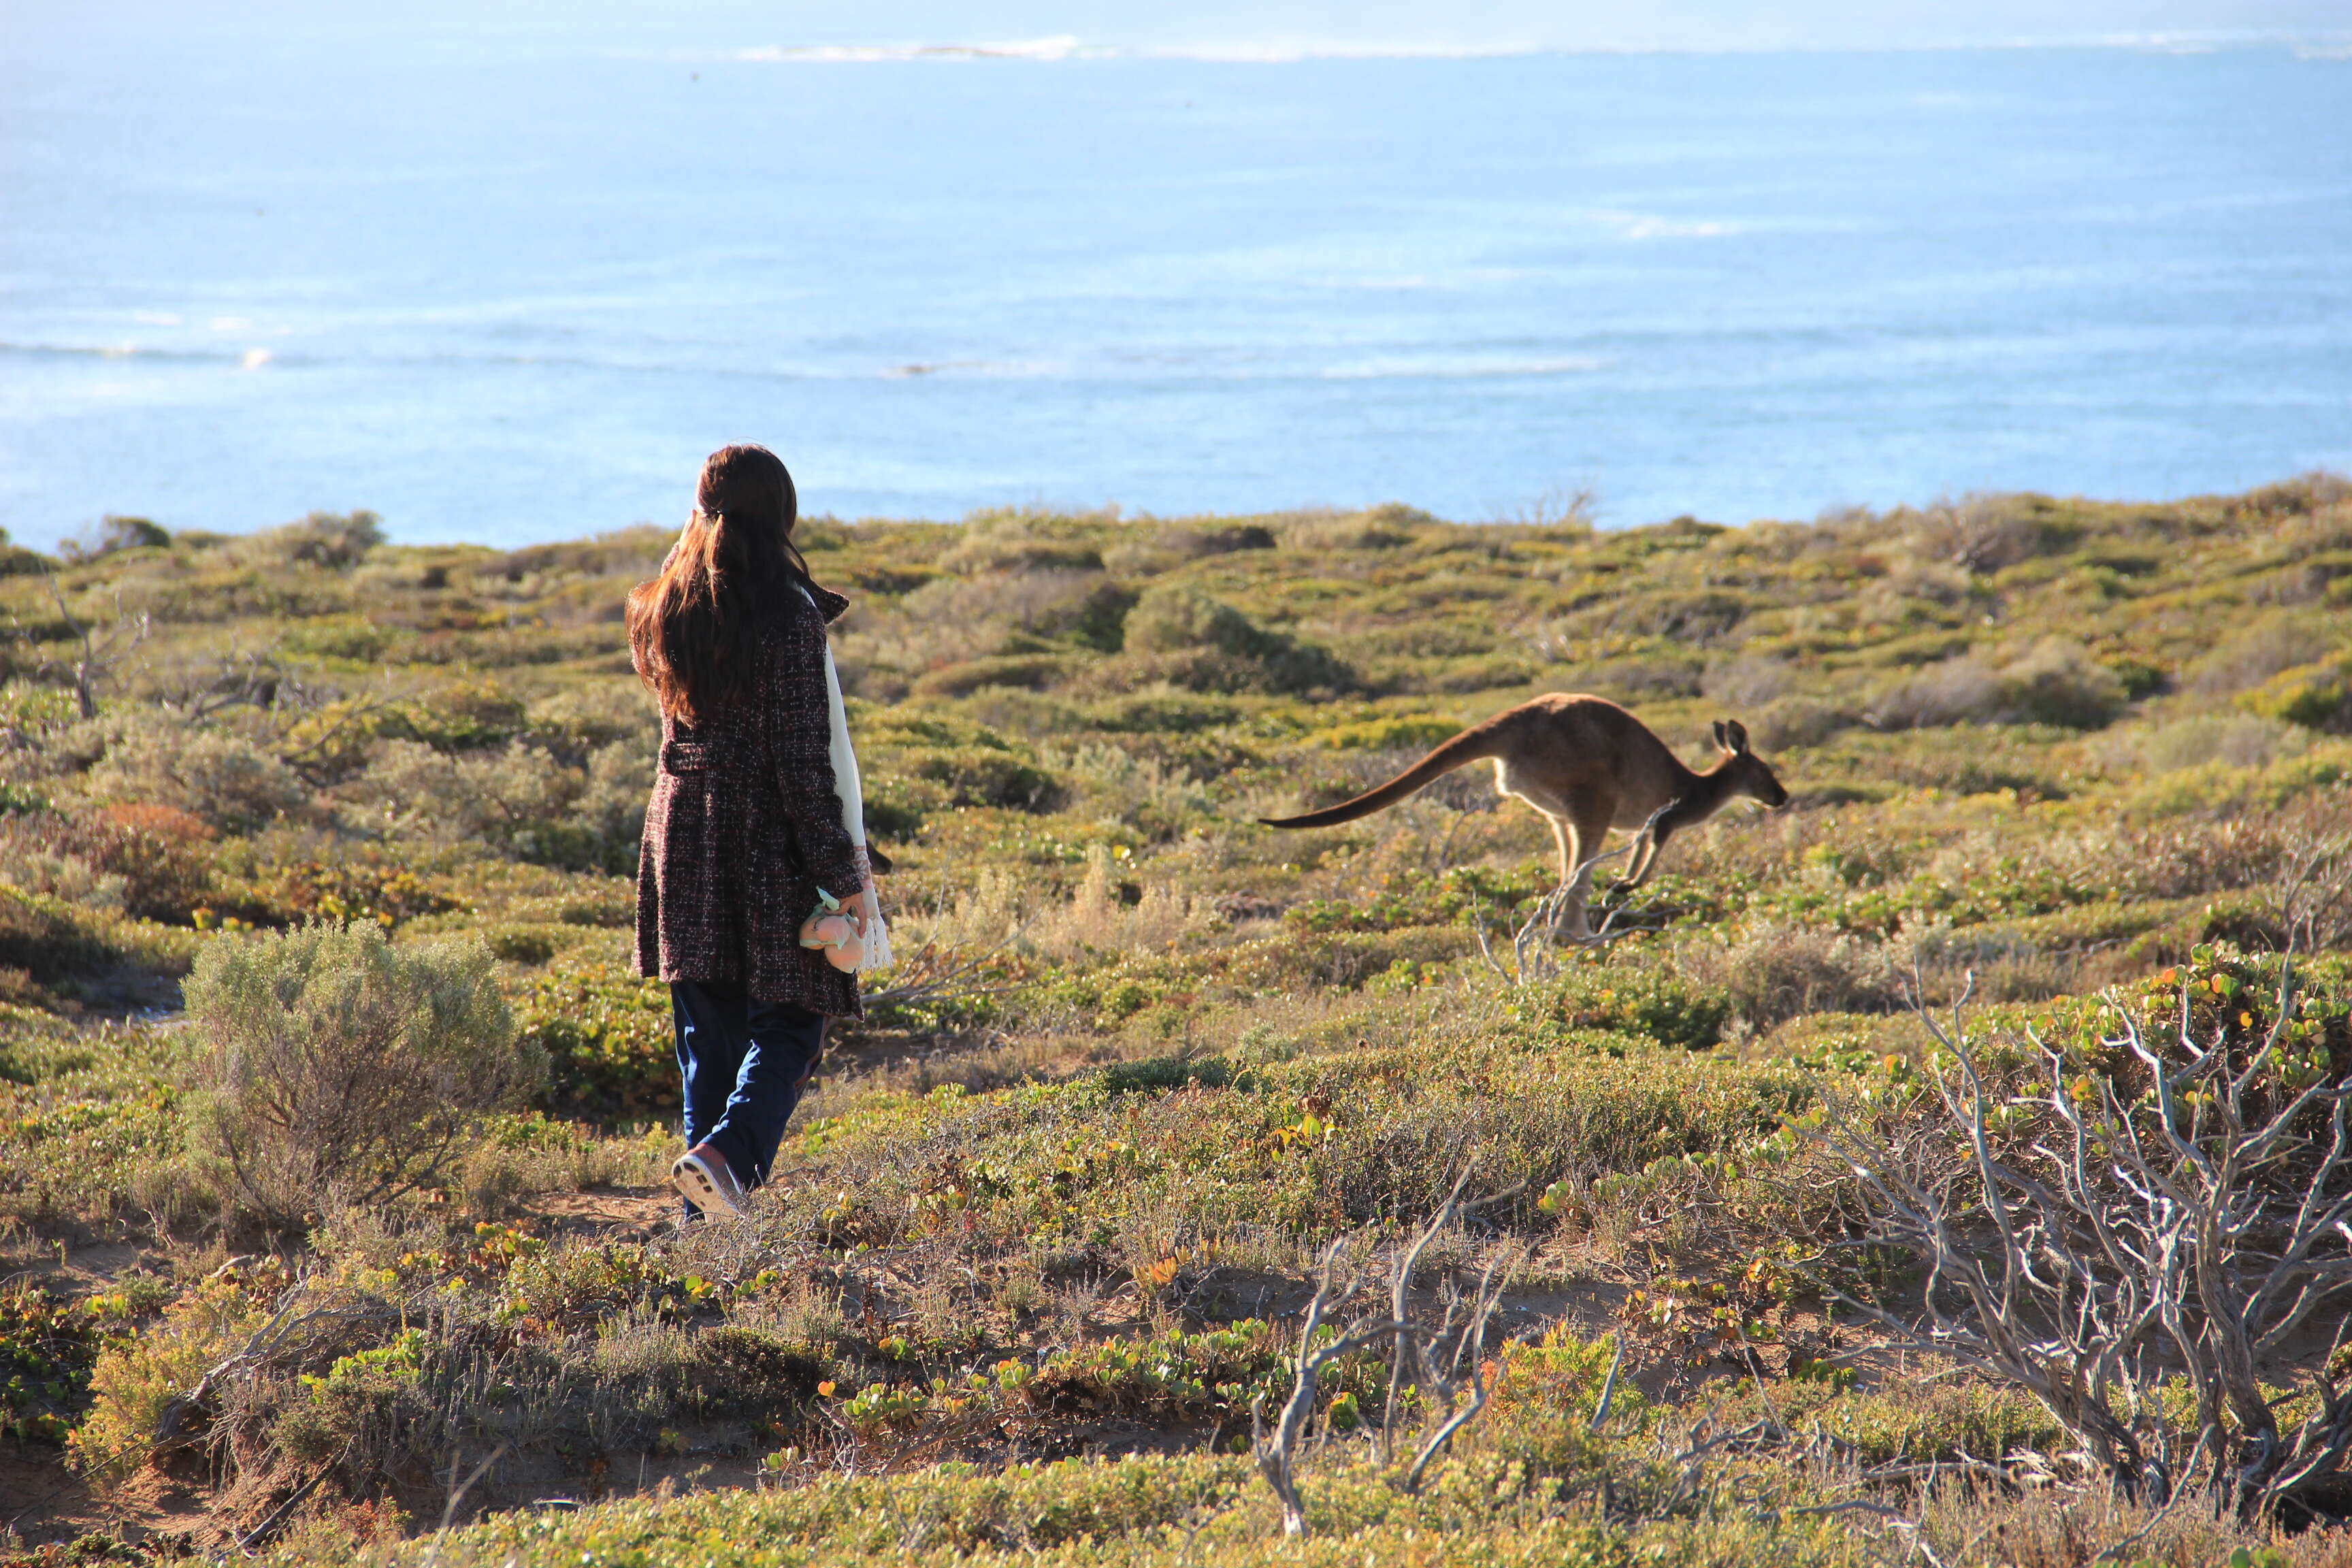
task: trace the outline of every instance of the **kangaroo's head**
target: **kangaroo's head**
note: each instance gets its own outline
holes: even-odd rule
[[[1738,721],[1716,721],[1713,734],[1724,755],[1715,773],[1726,780],[1728,794],[1745,795],[1769,808],[1777,809],[1786,805],[1790,797],[1769,764],[1750,751],[1747,731]]]

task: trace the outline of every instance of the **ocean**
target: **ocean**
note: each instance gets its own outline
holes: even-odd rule
[[[517,544],[683,518],[700,457],[725,441],[765,441],[793,467],[809,513],[940,518],[1026,504],[1171,515],[1403,501],[1456,520],[1541,516],[1588,491],[1605,524],[1784,517],[2016,488],[2134,499],[2238,489],[2320,466],[2352,469],[2352,58],[2285,47],[1242,59],[1116,55],[1051,44],[1001,58],[844,50],[818,58],[728,37],[619,51],[531,34],[355,45],[325,25],[278,39],[139,45],[58,25],[0,54],[0,524],[37,547],[128,512],[173,527],[242,531],[318,510],[374,509],[395,539]]]

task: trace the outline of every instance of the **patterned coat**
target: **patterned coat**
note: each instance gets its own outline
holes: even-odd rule
[[[661,761],[643,832],[638,885],[636,972],[665,980],[741,984],[757,1000],[792,1003],[831,1016],[862,1016],[856,980],[798,942],[799,927],[816,906],[818,887],[844,899],[863,883],[859,862],[844,825],[831,763],[828,695],[824,671],[824,626],[847,609],[847,599],[812,584],[815,606],[787,589],[762,635],[751,698],[692,728],[664,715]]]

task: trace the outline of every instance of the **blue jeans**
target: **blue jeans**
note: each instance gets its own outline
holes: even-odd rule
[[[739,986],[673,981],[671,987],[677,1054],[684,1082],[684,1131],[688,1148],[707,1142],[722,1154],[738,1182],[748,1190],[766,1181],[787,1122],[813,1075],[823,1047],[825,1016],[794,1005],[753,1000]]]

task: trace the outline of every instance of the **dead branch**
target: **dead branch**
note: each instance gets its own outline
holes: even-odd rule
[[[96,691],[100,683],[112,679],[121,660],[146,640],[151,629],[150,618],[144,612],[133,616],[122,612],[120,592],[116,593],[114,623],[102,630],[74,615],[54,574],[49,575],[48,585],[58,614],[80,648],[70,668],[79,718],[86,721],[97,717]]]
[[[1342,1281],[1339,1271],[1346,1243],[1335,1240],[1325,1253],[1317,1289],[1305,1315],[1293,1386],[1270,1436],[1265,1426],[1265,1396],[1260,1393],[1252,1402],[1253,1447],[1258,1468],[1282,1506],[1285,1536],[1302,1536],[1306,1531],[1305,1508],[1297,1487],[1295,1468],[1297,1446],[1312,1411],[1321,1370],[1343,1356],[1394,1334],[1412,1331],[1410,1324],[1394,1319],[1360,1322],[1320,1344],[1316,1343],[1328,1312],[1350,1300],[1361,1286],[1360,1275],[1352,1272]]]
[[[1330,1315],[1357,1294],[1364,1281],[1361,1271],[1339,1274],[1346,1244],[1335,1241],[1324,1256],[1317,1290],[1307,1310],[1293,1385],[1271,1435],[1265,1426],[1263,1394],[1251,1405],[1254,1449],[1261,1472],[1283,1507],[1286,1536],[1306,1531],[1305,1510],[1296,1486],[1294,1458],[1313,1407],[1321,1368],[1386,1338],[1392,1345],[1389,1401],[1383,1414],[1382,1455],[1390,1451],[1400,1393],[1407,1378],[1441,1402],[1443,1413],[1435,1429],[1422,1444],[1402,1484],[1406,1492],[1417,1491],[1427,1468],[1454,1437],[1486,1409],[1490,1391],[1486,1373],[1486,1348],[1502,1289],[1517,1268],[1517,1254],[1492,1258],[1471,1294],[1447,1289],[1444,1319],[1434,1329],[1413,1322],[1410,1310],[1410,1284],[1422,1257],[1437,1237],[1468,1213],[1515,1195],[1518,1188],[1465,1204],[1461,1197],[1473,1171],[1466,1166],[1436,1213],[1390,1266],[1388,1315],[1360,1320],[1319,1346],[1316,1342]]]
[[[2185,987],[2177,1038],[2152,1040],[2125,1008],[2105,1047],[2145,1069],[2147,1090],[2128,1095],[2111,1075],[2082,1072],[2029,1031],[2039,1062],[2035,1079],[2013,1097],[1994,1082],[1956,1017],[1949,1031],[1917,1008],[1948,1068],[1934,1073],[1929,1114],[1883,1131],[1866,1117],[1823,1117],[1804,1131],[1854,1172],[1870,1209],[1862,1245],[1899,1245],[1927,1263],[1924,1321],[1911,1321],[1849,1294],[1818,1269],[1815,1286],[1885,1330],[1897,1346],[1933,1353],[2033,1394],[2080,1442],[2097,1468],[2124,1495],[2164,1506],[2210,1458],[2221,1504],[2249,1513],[2288,1504],[2352,1456],[2352,1396],[2325,1367],[2310,1380],[2317,1408],[2287,1432],[2256,1374],[2259,1363],[2323,1307],[2352,1290],[2352,1079],[2301,1069],[2288,1048],[2295,991],[2289,963],[2266,1038],[2239,1042],[2243,1066],[2233,1064],[2224,1027],[2209,1041],[2196,1037]],[[2192,1439],[2168,1421],[2159,1391],[2182,1368],[2197,1400]]]

